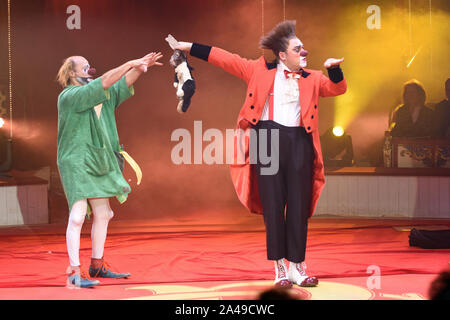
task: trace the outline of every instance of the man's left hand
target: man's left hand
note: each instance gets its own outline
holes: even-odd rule
[[[332,58],[330,58],[326,60],[324,64],[324,67],[328,69],[334,66],[339,66],[344,60],[344,58],[338,59]]]
[[[142,58],[131,61],[131,63],[132,67],[137,69],[141,71],[142,72],[147,72],[148,67],[150,67],[154,65],[158,65],[159,66],[163,65],[162,63],[158,62],[159,59],[163,57],[163,55],[159,52],[157,53],[153,52],[149,54],[148,54]]]

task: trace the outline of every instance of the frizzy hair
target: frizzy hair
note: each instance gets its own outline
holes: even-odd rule
[[[65,59],[64,59],[62,65],[59,70],[57,74],[56,80],[63,88],[67,87],[70,83],[70,77],[69,72],[71,71],[75,71],[75,63],[73,59],[73,57],[69,57]]]
[[[269,33],[261,37],[259,44],[262,49],[268,49],[272,50],[278,60],[279,52],[283,52],[286,51],[289,43],[289,40],[296,37],[295,32],[296,20],[287,20],[277,24]]]

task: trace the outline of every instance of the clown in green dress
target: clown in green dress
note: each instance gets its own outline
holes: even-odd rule
[[[116,197],[121,202],[125,201],[131,189],[123,177],[114,151],[118,152],[122,151],[119,143],[115,115],[115,109],[124,101],[134,94],[133,86],[128,87],[124,76],[108,89],[103,89],[100,77],[82,86],[69,85],[60,94],[58,100],[58,166],[64,189],[68,202],[70,210],[75,202],[82,199]],[[94,107],[102,104],[99,118]]]
[[[115,110],[123,102],[135,94],[133,84],[152,65],[163,65],[158,60],[163,56],[159,53],[151,53],[142,58],[129,61],[93,80],[92,76],[95,72],[84,57],[74,56],[67,58],[59,70],[57,78],[63,89],[58,98],[58,118],[57,163],[62,183],[69,207],[69,215],[66,238],[69,262],[67,286],[91,287],[99,284],[99,281],[90,279],[81,266],[79,255],[81,229],[87,213],[93,213],[91,234],[92,244],[92,252],[89,276],[99,278],[128,278],[130,273],[117,273],[112,271],[103,259],[104,244],[106,239],[108,223],[114,215],[109,204],[109,197],[116,197],[122,204],[132,190],[122,175],[124,157],[137,172],[138,184],[142,175],[138,167],[120,145],[115,118]]]

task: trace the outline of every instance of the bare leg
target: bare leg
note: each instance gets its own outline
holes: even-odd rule
[[[103,257],[104,249],[107,233],[108,224],[110,220],[114,215],[114,214],[110,207],[108,198],[99,198],[97,199],[89,199],[90,204],[93,212],[93,220],[91,232],[92,248],[92,258],[96,259],[100,259]]]
[[[66,237],[67,249],[69,257],[70,265],[72,270],[79,274],[80,272],[80,262],[79,257],[80,241],[80,237],[82,226],[84,222],[87,209],[87,203],[86,199],[78,201],[74,203],[70,212],[66,233]]]
[[[110,207],[108,198],[101,198],[97,199],[88,199],[93,212],[93,222],[91,231],[92,247],[92,256],[89,271],[91,277],[104,278],[126,278],[130,276],[130,273],[118,273],[111,271],[109,265],[103,260],[104,249],[107,233],[108,224],[110,220],[114,215]]]

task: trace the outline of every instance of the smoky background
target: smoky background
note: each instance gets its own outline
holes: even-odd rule
[[[217,46],[250,59],[256,59],[263,54],[269,62],[274,58],[271,52],[261,50],[258,45],[260,37],[284,18],[297,20],[297,34],[309,52],[308,68],[320,70],[327,74],[322,64],[328,57],[345,58],[342,68],[348,84],[348,91],[343,97],[320,99],[319,128],[321,134],[331,126],[340,124],[352,136],[356,165],[382,166],[382,141],[391,110],[401,102],[401,89],[404,81],[415,78],[424,84],[429,105],[444,99],[444,82],[449,77],[448,55],[450,44],[449,33],[449,1],[402,0],[396,1],[358,1],[232,0],[152,1],[126,0],[50,0],[16,1],[11,2],[11,28],[13,79],[13,126],[14,130],[13,169],[21,171],[34,170],[44,167],[51,167],[49,202],[51,222],[67,219],[68,209],[56,167],[57,98],[61,90],[54,78],[64,58],[73,55],[83,55],[96,70],[99,75],[129,60],[141,57],[152,51],[162,51],[164,67],[153,67],[135,83],[135,95],[116,110],[120,142],[141,167],[143,174],[142,184],[137,187],[135,175],[127,164],[124,173],[133,191],[123,206],[111,200],[117,219],[149,219],[164,216],[183,217],[200,212],[213,213],[222,208],[243,209],[235,193],[227,165],[177,165],[171,162],[171,151],[176,142],[170,141],[171,133],[180,127],[193,132],[194,120],[202,120],[203,129],[216,128],[222,131],[235,128],[237,116],[244,100],[246,87],[244,82],[203,61],[188,56],[198,88],[187,114],[176,113],[177,101],[173,84],[174,69],[168,63],[172,51],[164,39],[170,33],[178,40]],[[8,88],[7,0],[0,0],[0,86]],[[81,30],[68,30],[66,8],[75,4],[81,8]],[[381,10],[381,29],[370,30],[366,25],[370,14],[365,11],[369,5],[378,5]],[[407,67],[414,55],[414,61]]]

